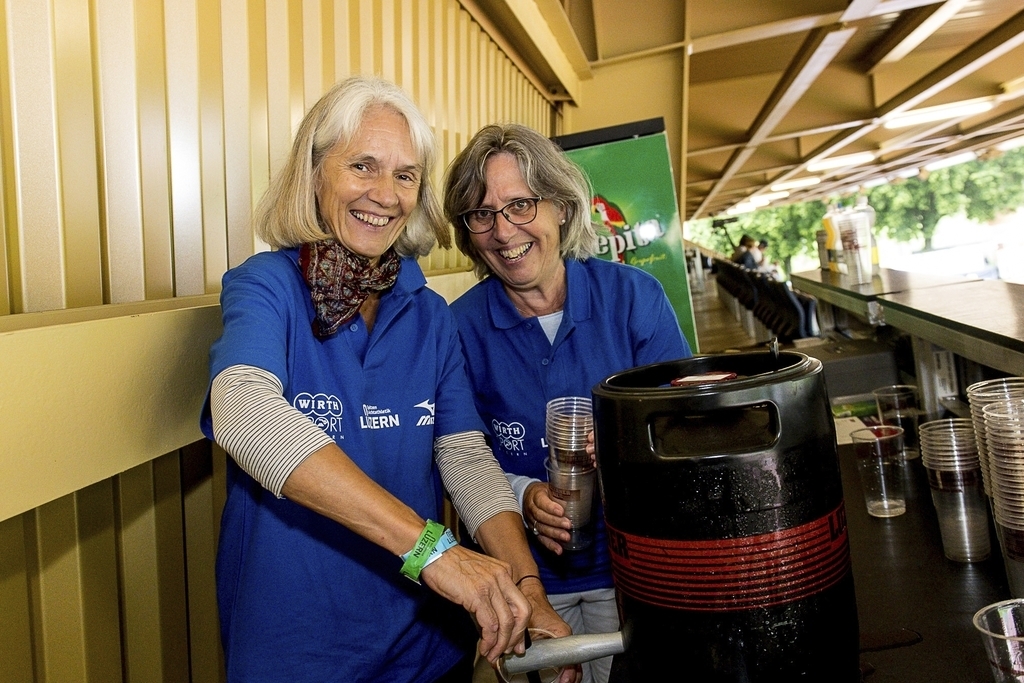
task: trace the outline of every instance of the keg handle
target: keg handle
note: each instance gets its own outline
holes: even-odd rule
[[[502,679],[507,681],[515,674],[537,671],[546,668],[556,668],[588,662],[603,657],[621,654],[628,648],[632,630],[631,624],[627,622],[620,631],[609,633],[585,634],[539,640],[533,641],[523,655],[510,654],[502,657],[498,664],[498,672]]]

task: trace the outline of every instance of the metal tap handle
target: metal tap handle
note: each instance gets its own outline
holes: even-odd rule
[[[523,655],[510,654],[501,658],[498,668],[503,678],[507,680],[513,675],[548,668],[557,668],[590,661],[599,658],[623,653],[628,645],[628,628],[612,633],[587,634],[540,640],[534,640]]]

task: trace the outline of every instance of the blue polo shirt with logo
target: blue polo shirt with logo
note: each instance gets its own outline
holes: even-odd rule
[[[240,363],[268,370],[282,381],[286,400],[324,430],[366,474],[425,518],[439,520],[442,513],[442,486],[433,458],[434,437],[484,428],[474,408],[453,316],[442,298],[430,290],[415,259],[403,259],[396,284],[382,296],[372,334],[359,316],[326,340],[317,340],[310,331],[314,313],[295,249],[256,254],[224,276],[221,300],[225,332],[211,348],[211,378],[226,368]],[[476,636],[466,611],[398,574],[402,560],[327,518],[267,491],[229,459],[227,502],[223,513],[217,562],[217,581],[222,633],[230,681],[338,681],[434,681],[472,649]],[[200,423],[208,439],[213,437],[208,408]]]
[[[691,356],[691,352],[661,284],[653,276],[635,267],[592,258],[585,261],[566,260],[567,293],[561,324],[551,344],[536,318],[523,319],[507,296],[500,280],[492,276],[477,284],[452,304],[459,328],[477,408],[487,428],[495,454],[505,471],[546,481],[545,411],[548,400],[566,396],[591,396],[591,388],[613,374],[632,367]],[[598,508],[595,541],[589,548],[555,555],[530,538],[531,548],[540,568],[542,580],[549,594],[571,593],[613,586],[603,515]]]

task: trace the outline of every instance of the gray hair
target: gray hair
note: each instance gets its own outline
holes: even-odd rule
[[[511,123],[488,125],[481,129],[455,159],[447,170],[444,185],[444,215],[454,227],[456,246],[474,263],[474,271],[481,279],[491,272],[471,241],[471,234],[459,218],[462,213],[478,208],[486,192],[485,164],[488,158],[498,153],[508,153],[514,157],[524,181],[533,193],[552,202],[565,212],[566,221],[560,228],[560,254],[563,259],[570,258],[585,260],[596,253],[597,234],[591,219],[591,190],[588,180],[580,168],[566,157],[554,142],[526,126]]]
[[[429,180],[436,156],[433,132],[426,120],[406,93],[394,84],[376,77],[356,76],[337,83],[310,109],[299,126],[290,154],[254,210],[253,223],[255,233],[272,247],[281,248],[322,241],[335,236],[319,215],[316,196],[322,178],[323,164],[328,152],[337,144],[351,142],[368,112],[380,108],[387,108],[402,116],[407,121],[413,148],[422,166],[417,206],[395,244],[396,252],[402,256],[422,256],[429,253],[436,242],[446,249],[450,247],[451,239],[436,195]]]

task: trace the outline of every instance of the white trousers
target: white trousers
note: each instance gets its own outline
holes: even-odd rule
[[[614,589],[607,588],[582,592],[551,595],[547,596],[555,611],[569,624],[575,634],[607,633],[617,631],[620,627]],[[610,656],[582,664],[583,674],[582,683],[607,683],[610,675],[613,657]]]

